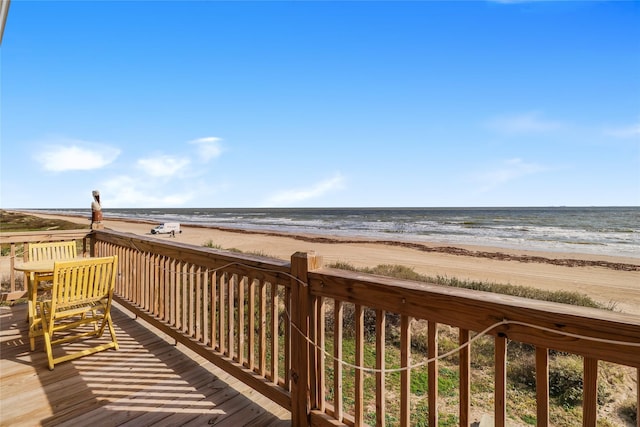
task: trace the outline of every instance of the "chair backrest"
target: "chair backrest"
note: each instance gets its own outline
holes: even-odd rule
[[[117,256],[95,258],[86,258],[70,261],[58,261],[54,262],[53,283],[51,293],[51,305],[52,311],[78,305],[99,301],[107,298],[110,304],[113,294],[117,272]]]
[[[29,261],[36,261],[59,260],[72,259],[77,257],[77,246],[75,241],[64,241],[60,242],[34,243],[29,244]]]

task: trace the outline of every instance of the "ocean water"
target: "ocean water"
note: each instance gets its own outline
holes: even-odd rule
[[[519,207],[515,208],[250,208],[234,209],[212,208],[152,209],[103,209],[103,217],[203,225],[293,233],[307,233],[328,236],[359,237],[380,240],[394,240],[451,244],[486,245],[507,248],[547,251],[586,253],[640,258],[640,207]],[[46,212],[90,216],[90,209],[59,209]]]

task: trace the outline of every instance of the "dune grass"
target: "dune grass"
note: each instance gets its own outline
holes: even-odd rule
[[[385,264],[370,268],[356,268],[346,262],[335,262],[327,267],[372,274],[405,280],[409,280],[481,291],[521,297],[538,300],[568,304],[587,307],[613,310],[614,306],[606,306],[579,292],[567,291],[550,291],[538,289],[533,287],[477,281],[463,280],[454,277],[438,276],[432,277],[415,272],[412,268],[400,265],[391,265]]]

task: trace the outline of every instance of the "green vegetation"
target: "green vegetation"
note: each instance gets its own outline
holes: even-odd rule
[[[623,403],[620,407],[619,411],[621,416],[630,420],[632,423],[637,424],[638,414],[638,409],[637,402],[633,399],[629,399]]]
[[[211,240],[209,240],[203,244],[204,247],[221,250],[223,249],[221,245],[216,244]]]
[[[89,228],[89,222],[85,225],[58,219],[48,219],[11,211],[0,210],[0,232],[7,232],[41,231],[60,230],[76,230]]]
[[[276,258],[278,257],[271,256],[267,254],[263,251],[258,250],[254,251],[243,251],[237,248],[224,248],[220,245],[215,243],[211,240],[209,240],[202,245],[205,247],[235,253],[240,253],[259,256],[265,257]]]
[[[532,287],[464,280],[442,276],[431,277],[415,272],[412,268],[399,265],[381,265],[371,268],[363,268],[357,269],[348,263],[342,262],[337,262],[327,267],[397,278],[397,279],[417,281],[445,286],[449,286],[521,297],[538,300],[568,304],[580,306],[604,309],[612,309],[612,307],[604,306],[585,295],[577,292],[561,291],[549,291],[538,289]]]

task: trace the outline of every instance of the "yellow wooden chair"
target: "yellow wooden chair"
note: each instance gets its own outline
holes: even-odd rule
[[[117,256],[110,257],[92,258],[69,261],[56,261],[54,267],[51,299],[39,302],[42,329],[48,360],[49,369],[53,370],[55,364],[77,358],[111,348],[119,349],[110,313],[117,271]],[[93,337],[101,337],[107,326],[112,339],[109,342],[54,358],[52,346],[69,342],[80,338]],[[53,334],[62,336],[55,339]],[[93,324],[94,328],[89,328],[88,324]]]
[[[34,243],[29,244],[29,261],[71,260],[77,257],[77,246],[75,241],[62,241],[58,242]],[[30,279],[30,283],[35,286],[36,292],[33,293],[34,299],[37,295],[50,290],[53,277],[52,273],[32,273]],[[36,301],[35,299],[29,302],[35,310]],[[34,346],[34,340],[31,338],[31,349],[33,352]]]
[[[60,242],[34,243],[29,244],[29,261],[69,260],[77,257],[77,246],[75,241],[64,241]],[[43,273],[39,273],[34,276],[36,286],[43,286],[39,284],[44,281],[50,281],[54,278],[51,274]]]

